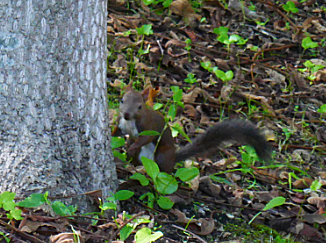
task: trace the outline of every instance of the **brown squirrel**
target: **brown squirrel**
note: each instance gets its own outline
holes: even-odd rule
[[[213,148],[218,147],[222,143],[228,141],[234,141],[252,146],[256,151],[258,156],[265,161],[270,161],[271,147],[261,134],[257,128],[250,122],[242,120],[227,120],[219,123],[207,129],[206,132],[194,139],[192,143],[176,150],[170,127],[165,125],[165,120],[162,114],[152,109],[145,104],[142,94],[132,89],[131,83],[127,88],[125,93],[120,103],[120,115],[118,128],[122,134],[129,134],[130,138],[127,154],[132,160],[134,164],[139,164],[140,158],[144,156],[153,160],[157,163],[161,171],[168,173],[172,172],[176,162],[183,161],[189,157],[202,154]],[[139,133],[150,130],[159,132],[162,136],[138,136]]]

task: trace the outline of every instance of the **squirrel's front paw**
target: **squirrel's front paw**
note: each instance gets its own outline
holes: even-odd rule
[[[129,148],[127,152],[130,157],[134,157],[137,153],[138,149],[139,150],[136,146],[132,146],[135,144],[132,144]]]

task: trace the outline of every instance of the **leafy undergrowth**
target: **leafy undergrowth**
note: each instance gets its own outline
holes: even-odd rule
[[[240,118],[250,120],[259,126],[275,149],[273,164],[258,168],[246,152],[237,150],[235,146],[221,149],[209,158],[196,158],[201,173],[189,185],[181,183],[177,192],[168,196],[175,204],[169,212],[160,210],[157,206],[154,218],[164,235],[161,242],[220,242],[231,240],[242,242],[326,242],[324,226],[326,221],[325,208],[325,143],[326,65],[325,38],[326,30],[324,1],[295,2],[275,1],[220,1],[194,1],[176,0],[168,7],[168,1],[130,2],[128,9],[122,3],[111,1],[109,5],[109,74],[111,108],[116,104],[116,96],[131,79],[139,90],[143,90],[149,86],[160,87],[160,94],[155,101],[163,106],[160,111],[168,116],[175,101],[175,86],[182,90],[181,108],[171,125],[180,124],[188,136],[193,137],[208,126],[227,118]],[[125,202],[122,208],[132,214],[144,209],[140,203],[144,202],[143,198],[132,203]],[[133,182],[122,183],[119,188],[133,190],[139,196],[149,192]],[[118,165],[119,177],[125,180],[134,169]],[[265,209],[267,204],[276,198],[283,198],[285,203]],[[181,146],[188,142],[179,134],[175,142]]]
[[[316,0],[295,2],[255,0],[251,1],[195,1],[177,0],[172,2],[155,0],[125,2],[110,0],[108,11],[108,76],[112,123],[114,123],[120,92],[131,79],[140,91],[149,86],[160,87],[156,101],[162,113],[168,114],[175,103],[179,108],[173,124],[179,124],[190,138],[194,137],[208,126],[225,119],[240,118],[250,120],[261,128],[275,150],[273,163],[262,167],[263,163],[254,163],[255,159],[248,148],[238,150],[238,146],[223,148],[208,158],[201,158],[185,163],[186,167],[196,166],[201,173],[188,183],[177,178],[178,190],[166,197],[174,203],[172,210],[164,210],[156,204],[157,188],[153,177],[146,186],[128,179],[136,170],[131,166],[117,162],[117,169],[120,180],[120,190],[134,191],[132,199],[120,198],[121,211],[114,218],[97,221],[94,215],[88,216],[94,225],[86,221],[84,217],[51,217],[42,212],[23,211],[23,220],[7,224],[8,216],[2,213],[0,235],[5,235],[14,242],[46,242],[50,234],[59,236],[55,242],[63,242],[64,237],[74,239],[79,238],[80,242],[94,242],[125,241],[150,242],[157,238],[159,242],[249,242],[326,242],[325,228],[326,142],[325,120],[326,106],[326,21],[326,3]],[[175,143],[181,146],[188,142],[179,133]],[[174,93],[181,91],[182,97],[176,103]],[[108,202],[103,209],[114,209],[114,203]],[[75,229],[75,234],[58,235]]]

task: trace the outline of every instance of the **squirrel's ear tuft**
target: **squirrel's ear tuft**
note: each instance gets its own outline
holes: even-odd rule
[[[132,85],[133,81],[130,81],[125,90],[126,92],[131,91],[133,91],[133,89]]]

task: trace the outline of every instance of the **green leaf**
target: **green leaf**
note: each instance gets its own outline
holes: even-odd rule
[[[187,78],[186,77],[185,82],[192,84],[197,82],[197,79],[196,79],[194,74],[190,73],[188,73]]]
[[[153,107],[154,110],[158,110],[163,107],[163,104],[159,103],[155,103]]]
[[[309,68],[312,68],[316,65],[311,62],[312,61],[307,60],[307,61],[303,63],[303,65]]]
[[[322,185],[318,180],[314,180],[311,185],[310,188],[312,191],[316,191],[320,189],[322,186]]]
[[[131,30],[127,30],[129,31],[124,31],[123,34],[124,37],[126,37],[130,36],[131,32]]]
[[[117,158],[118,158],[122,161],[126,161],[127,156],[125,156],[127,155],[119,152],[119,151],[113,150],[115,151],[112,151],[114,157]]]
[[[44,203],[46,203],[46,198],[45,200],[44,194],[36,193],[32,194],[29,197],[22,201],[17,203],[18,206],[24,207],[28,208],[37,207],[43,204]]]
[[[117,204],[113,202],[106,202],[102,205],[100,205],[100,209],[102,209],[103,211],[110,210],[108,209],[116,211],[117,207]]]
[[[146,130],[148,131],[144,131],[140,133],[139,132],[139,136],[158,136],[161,134],[159,132],[152,130]]]
[[[155,1],[151,0],[142,0],[144,4],[148,6],[149,5],[153,3],[155,3]]]
[[[276,197],[272,199],[268,202],[270,203],[267,203],[263,210],[264,211],[268,210],[275,207],[280,206],[284,204],[286,200],[284,197]]]
[[[233,79],[233,75],[234,75],[232,70],[230,70],[226,72],[225,74],[225,78],[228,82],[229,81]]]
[[[172,129],[174,129],[184,137],[186,138],[186,140],[190,142],[191,143],[192,143],[191,139],[189,137],[184,131],[180,124],[179,123],[175,123],[174,125],[173,123]]]
[[[169,109],[168,114],[168,115],[170,118],[172,122],[175,118],[177,111],[177,106],[174,104],[172,104]]]
[[[54,201],[56,202],[53,202],[51,206],[52,206],[53,211],[57,214],[61,216],[67,216],[72,215],[72,214],[68,207],[63,203],[59,201]]]
[[[296,6],[294,2],[290,1],[289,0],[286,4],[282,5],[282,8],[287,12],[297,13],[299,11]]]
[[[153,242],[162,237],[163,235],[163,233],[159,231],[152,234],[152,233],[151,229],[144,227],[137,231],[137,233],[135,235],[135,242],[138,243],[148,243]]]
[[[201,62],[201,67],[210,72],[211,72],[211,68],[212,70],[211,66],[211,62],[207,61],[208,62]]]
[[[216,39],[222,43],[226,44],[230,44],[229,37],[229,36],[224,34],[222,35],[221,35]]]
[[[215,71],[213,68],[214,74],[215,72],[215,75],[223,81],[227,80],[226,79],[225,74],[223,71],[216,68]]]
[[[166,194],[170,194],[175,192],[178,188],[178,184],[176,180],[173,176],[163,172],[160,172],[155,179],[154,182],[155,187],[159,193]]]
[[[325,68],[324,67],[323,65],[315,65],[312,69],[311,67],[311,72],[314,73],[321,69]]]
[[[121,229],[120,234],[120,239],[121,241],[125,241],[130,235],[134,229],[135,229],[136,225],[134,227],[130,225],[133,225],[131,224],[127,224],[126,226]]]
[[[155,198],[153,194],[154,193],[148,192],[146,193],[142,195],[141,195],[139,199],[143,201],[144,201],[146,197],[148,198],[147,201],[147,206],[151,208],[155,207],[154,206],[154,200]]]
[[[159,168],[157,164],[152,160],[149,159],[145,157],[141,157],[141,161],[144,166],[147,173],[154,181],[157,176],[158,176],[159,172]]]
[[[218,35],[225,35],[227,36],[229,28],[227,27],[222,26],[218,28],[214,28],[213,33],[217,34]]]
[[[139,173],[135,173],[134,175],[130,176],[130,179],[138,180],[141,184],[143,186],[147,186],[149,184],[149,180],[143,175]]]
[[[117,192],[114,195],[115,199],[120,201],[127,200],[133,196],[134,194],[134,192],[127,190],[121,190]]]
[[[0,195],[0,207],[2,207],[7,211],[14,210],[16,205],[16,202],[15,204],[14,199],[16,194],[11,192],[6,191],[1,194]]]
[[[11,241],[7,236],[8,235],[0,231],[0,236],[2,236],[2,240],[3,239],[8,243]]]
[[[230,43],[234,43],[240,41],[242,38],[238,35],[232,34],[229,38]]]
[[[141,27],[139,28],[136,28],[136,30],[139,35],[148,35],[146,36],[153,34],[152,25],[150,24],[146,24]]]
[[[169,198],[162,196],[161,195],[157,201],[158,204],[162,209],[167,210],[171,209],[173,207],[174,203],[175,202],[172,202]]]
[[[163,5],[164,8],[168,8],[171,4],[173,0],[164,0]]]
[[[302,42],[302,47],[305,49],[311,48],[315,48],[318,47],[318,43],[311,41],[313,40],[309,37],[307,37],[303,39]]]
[[[111,148],[114,149],[121,147],[125,145],[125,140],[124,138],[116,137],[112,137],[111,140]]]
[[[181,102],[182,98],[183,91],[177,86],[172,86],[171,89],[173,92],[173,101],[176,103]]]
[[[326,104],[325,104],[321,105],[321,107],[316,111],[319,113],[326,113]]]
[[[212,175],[210,175],[210,178],[214,181],[220,183],[231,185],[233,184],[225,178]]]
[[[193,179],[200,174],[198,168],[194,167],[191,168],[182,168],[178,169],[175,175],[175,177],[179,177],[183,182],[185,182],[189,181]]]
[[[22,220],[23,218],[22,216],[21,218],[22,210],[18,209],[12,209],[14,210],[10,210],[10,216],[11,220],[13,218],[17,220]],[[8,214],[7,215],[8,217]]]

